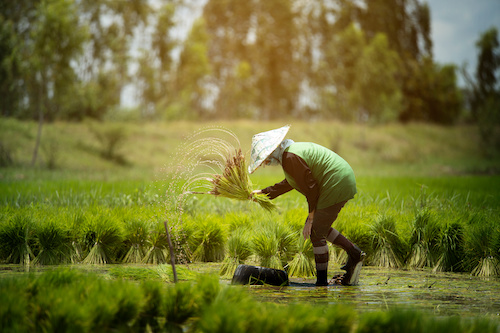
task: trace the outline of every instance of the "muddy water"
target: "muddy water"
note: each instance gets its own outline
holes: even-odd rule
[[[290,278],[291,285],[287,287],[255,286],[231,286],[235,288],[244,288],[258,300],[287,304],[296,303],[305,303],[322,305],[339,304],[344,304],[361,311],[384,310],[394,308],[404,309],[421,310],[440,316],[457,315],[469,317],[484,317],[500,319],[500,278],[485,279],[459,273],[433,273],[429,270],[390,270],[373,267],[363,267],[359,285],[350,287],[340,286],[318,287],[314,286],[315,279],[306,279]],[[191,280],[198,274],[218,274],[222,263],[196,263],[188,266],[180,265],[181,272],[192,272]],[[71,267],[89,271],[109,277],[109,270],[130,267],[156,271],[158,266],[154,265],[108,265],[100,267],[81,265]],[[0,278],[24,274],[28,271],[17,265],[0,265]],[[35,267],[29,271],[40,273],[50,268]],[[221,284],[230,284],[230,280],[221,279]],[[342,271],[332,271],[332,275]]]
[[[471,276],[467,274],[449,273],[433,273],[429,271],[417,271],[391,270],[368,267],[364,267],[359,285],[350,287],[340,286],[314,287],[314,280],[292,279],[289,287],[278,288],[276,287],[248,286],[252,294],[260,300],[285,303],[342,304],[346,304],[361,311],[368,311],[388,309],[393,308],[422,310],[431,312],[436,315],[486,316],[500,318],[500,279],[484,279]]]

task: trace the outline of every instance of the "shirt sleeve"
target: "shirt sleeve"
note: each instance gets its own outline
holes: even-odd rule
[[[306,197],[308,204],[309,212],[315,211],[320,194],[319,185],[313,176],[310,168],[302,158],[292,153],[284,152],[282,159],[282,166],[285,172],[294,179],[301,193]]]
[[[271,200],[293,189],[286,179],[284,179],[284,180],[272,186],[262,189],[262,193],[267,194],[268,196]]]

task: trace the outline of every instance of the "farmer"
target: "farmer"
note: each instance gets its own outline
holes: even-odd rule
[[[266,193],[269,198],[273,199],[295,188],[307,198],[309,213],[303,231],[304,240],[310,237],[312,243],[317,273],[316,286],[328,286],[327,274],[329,255],[327,240],[333,244],[339,246],[347,252],[348,258],[346,265],[341,268],[347,272],[333,282],[345,285],[351,285],[356,284],[365,254],[355,245],[331,226],[348,200],[352,199],[357,192],[355,178],[352,168],[345,160],[332,151],[315,143],[303,142],[295,142],[289,139],[284,140],[290,126],[285,127],[253,135],[252,142],[251,160],[248,169],[249,173],[253,173],[259,166],[281,165],[284,171],[285,179],[277,184],[252,193]]]

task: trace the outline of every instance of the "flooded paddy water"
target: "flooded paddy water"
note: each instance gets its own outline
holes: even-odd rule
[[[289,287],[255,286],[246,286],[251,294],[259,300],[281,303],[306,303],[322,305],[337,304],[344,304],[360,311],[371,311],[397,308],[402,309],[421,310],[437,315],[481,316],[500,318],[500,279],[489,279],[473,277],[468,274],[454,273],[434,273],[429,270],[391,270],[373,267],[363,267],[359,286],[342,286],[314,287],[314,280],[291,278]]]
[[[255,285],[250,286],[230,285],[232,280],[220,278],[220,283],[231,288],[242,288],[259,302],[269,302],[283,304],[307,304],[323,306],[338,305],[345,305],[360,312],[381,311],[393,309],[422,311],[434,316],[456,316],[472,318],[483,317],[500,321],[500,278],[476,278],[467,273],[434,273],[430,270],[412,270],[386,269],[375,267],[363,267],[362,273],[358,286],[345,286],[333,285],[326,287],[314,287],[315,279],[290,278],[290,286],[282,287]],[[152,279],[173,283],[172,274],[170,265],[121,264],[117,265],[84,265],[69,265],[33,267],[28,271],[20,265],[1,265],[0,270],[0,278],[25,274],[38,274],[59,267],[64,267],[83,271],[101,276],[105,279],[127,279],[139,282]],[[218,275],[221,267],[221,263],[194,263],[187,265],[176,265],[181,275],[180,281],[196,281],[200,274]],[[338,273],[334,269],[331,274]]]

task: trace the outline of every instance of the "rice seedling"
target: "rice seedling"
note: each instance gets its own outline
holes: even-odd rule
[[[144,256],[142,260],[143,263],[152,264],[160,264],[167,263],[169,258],[168,241],[167,236],[163,227],[158,223],[154,226],[150,228],[148,240],[149,247],[146,251]]]
[[[161,316],[164,311],[164,306],[165,290],[161,284],[150,281],[146,281],[140,285],[144,296],[144,304],[134,325],[133,331],[140,332],[147,332],[148,328],[152,332],[159,332],[161,325],[160,320]]]
[[[284,269],[281,260],[278,254],[279,252],[279,241],[276,236],[272,231],[268,230],[260,230],[255,233],[253,237],[252,242],[253,251],[258,258],[260,262],[260,266],[277,269]]]
[[[223,259],[224,257],[225,244],[226,240],[226,232],[223,227],[219,218],[215,216],[205,216],[202,221],[196,221],[191,225],[192,231],[188,240],[190,244],[190,248],[192,249],[192,259],[194,260],[206,262],[215,262]]]
[[[425,319],[421,313],[396,309],[391,309],[393,310],[382,312],[366,313],[361,316],[358,329],[355,331],[361,333],[366,332],[409,332],[428,332],[423,326]]]
[[[345,221],[342,226],[343,230],[341,231],[344,235],[346,237],[364,251],[368,251],[371,247],[370,229],[367,224],[363,222],[356,219],[349,218],[351,217],[342,219]],[[341,249],[336,246],[332,246],[334,251],[331,251],[332,256],[334,262],[341,263],[345,263],[347,260],[347,253]]]
[[[412,227],[412,231],[410,239],[411,252],[407,263],[410,268],[422,268],[426,266],[431,267],[435,266],[436,251],[439,239],[440,231],[440,227],[436,220],[430,211],[425,209],[418,212],[414,219]]]
[[[297,235],[288,225],[280,223],[272,223],[271,221],[270,225],[274,231],[275,234],[278,241],[278,254],[281,259],[283,266],[284,266],[289,262],[296,251],[297,247],[297,238],[301,235]]]
[[[161,280],[165,282],[175,282],[173,272],[172,266],[169,264],[161,264],[156,267],[156,271],[160,277]],[[176,266],[176,271],[179,280],[193,280],[198,274],[192,270],[187,266]]]
[[[438,251],[439,255],[435,266],[432,270],[436,271],[448,271],[459,272],[464,270],[463,261],[465,256],[464,243],[464,232],[462,223],[456,221],[444,227],[439,238]]]
[[[67,263],[71,261],[73,249],[71,236],[69,230],[66,229],[59,224],[53,221],[49,221],[40,226],[36,232],[36,240],[38,249],[38,253],[33,262],[33,264],[48,265],[53,265],[63,263]]]
[[[313,248],[311,241],[309,239],[305,240],[299,233],[296,237],[297,241],[297,251],[293,257],[293,258],[288,264],[288,272],[289,276],[303,277],[307,277],[314,276],[316,271],[314,259]]]
[[[206,307],[200,314],[200,320],[194,322],[194,331],[201,332],[218,332],[222,333],[229,332],[253,332],[255,328],[252,324],[256,318],[258,313],[263,313],[267,303],[261,303],[257,304],[242,288],[235,288],[225,287],[220,290],[217,296],[211,305]]]
[[[500,276],[500,243],[498,240],[500,237],[500,231],[497,225],[489,221],[483,215],[475,215],[471,221],[467,229],[466,238],[466,249],[467,265],[472,274],[472,275],[485,277]]]
[[[98,280],[95,287],[91,289],[86,302],[86,309],[91,313],[91,326],[89,331],[94,332],[113,331],[117,332],[130,330],[139,314],[144,301],[139,285],[128,281],[119,279],[111,281],[102,280]]]
[[[240,148],[228,154],[224,161],[224,165],[221,166],[221,174],[207,175],[204,177],[197,175],[189,180],[184,188],[189,188],[197,182],[206,180],[211,183],[211,188],[207,193],[212,195],[225,197],[227,198],[246,201],[251,200],[257,203],[263,208],[268,211],[272,211],[275,207],[275,205],[266,194],[259,193],[257,194],[252,194],[252,184],[249,176],[245,157]],[[205,192],[187,191],[187,193],[203,193]]]
[[[253,241],[253,252],[259,257],[261,266],[278,269],[283,269],[283,268],[291,258],[295,251],[297,234],[294,232],[286,225],[270,221],[262,224],[254,234]]]
[[[284,219],[285,224],[289,226],[293,231],[298,232],[302,232],[306,218],[308,212],[304,209],[296,208],[290,208],[292,209],[287,209]]]
[[[230,155],[226,160],[225,167],[222,175],[215,175],[211,181],[213,185],[212,193],[215,195],[219,195],[230,198],[241,200],[248,200],[250,199],[256,202],[263,208],[269,211],[273,210],[275,207],[274,203],[264,194],[251,194],[252,190],[245,157],[240,149],[235,151],[234,155]]]
[[[137,218],[133,219],[125,222],[124,230],[125,229],[124,245],[129,249],[123,259],[123,263],[140,263],[145,256],[146,250],[148,243],[148,239],[149,227],[147,222]]]
[[[332,263],[342,266],[347,262],[348,258],[347,252],[343,250],[343,249],[332,244],[328,243],[329,249],[329,261]]]
[[[186,322],[190,318],[195,316],[199,310],[199,305],[196,301],[196,290],[191,283],[181,282],[167,288],[165,300],[165,311],[166,327],[170,328],[170,331],[180,329],[180,325]]]
[[[228,224],[230,233],[231,232],[236,231],[238,231],[244,228],[248,228],[250,227],[252,223],[252,219],[248,212],[235,212],[231,211],[231,212],[225,214],[224,219],[227,224]]]
[[[97,216],[87,224],[84,234],[84,243],[89,251],[87,255],[83,260],[83,263],[88,264],[105,264],[113,262],[116,248],[122,243],[122,233],[116,222],[108,217],[104,216]]]
[[[370,262],[374,265],[389,268],[399,268],[403,267],[405,252],[405,246],[396,231],[396,224],[394,218],[387,216],[380,216],[370,227],[371,245]]]
[[[34,256],[32,249],[34,245],[34,224],[31,218],[24,211],[15,215],[8,221],[0,225],[0,247],[3,260],[8,263],[21,264],[29,266]]]
[[[227,244],[227,248],[226,255],[223,261],[221,266],[220,275],[227,278],[231,278],[233,276],[237,266],[244,263],[252,253],[251,244],[248,237],[248,233],[244,229],[239,229],[232,232],[228,240]]]
[[[5,278],[0,279],[0,295],[2,295],[2,304],[0,307],[0,326],[3,332],[28,332],[28,321],[25,319],[29,317],[27,293],[26,290],[29,282],[26,276],[15,276],[17,277]]]

